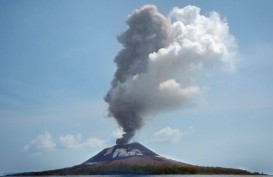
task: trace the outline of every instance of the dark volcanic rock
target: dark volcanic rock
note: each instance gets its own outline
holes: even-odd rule
[[[245,170],[215,167],[203,167],[184,163],[165,158],[155,153],[144,146],[138,143],[132,143],[125,145],[116,145],[112,147],[104,149],[96,155],[79,165],[67,168],[38,172],[31,172],[14,174],[13,176],[57,175],[92,175],[115,174],[235,174],[246,175],[253,174]]]
[[[158,154],[155,153],[144,146],[138,143],[130,143],[132,144],[122,145],[116,145],[112,147],[104,149],[96,155],[91,158],[83,163],[83,165],[85,164],[89,164],[101,162],[117,160],[129,158],[134,157],[145,157],[143,156],[150,157],[158,157]]]

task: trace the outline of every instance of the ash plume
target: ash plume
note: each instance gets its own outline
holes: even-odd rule
[[[104,99],[109,105],[108,111],[110,116],[115,118],[118,123],[123,129],[124,133],[122,138],[117,139],[116,144],[127,144],[134,135],[136,131],[142,127],[148,114],[160,111],[184,106],[192,102],[194,96],[202,93],[201,85],[199,81],[211,70],[219,68],[224,68],[228,70],[234,70],[235,66],[235,59],[237,46],[234,37],[230,34],[227,22],[221,19],[218,13],[212,12],[207,16],[200,15],[200,8],[193,6],[187,6],[181,9],[175,8],[171,11],[168,18],[159,13],[156,7],[152,5],[146,5],[130,14],[127,20],[128,29],[118,37],[118,41],[123,45],[123,48],[114,59],[117,67],[110,89]]]

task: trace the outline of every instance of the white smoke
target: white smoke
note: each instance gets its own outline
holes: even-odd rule
[[[133,67],[135,72],[124,72],[124,68],[118,67],[124,63],[117,63],[118,68],[117,72],[123,73],[123,81],[117,79],[117,73],[113,81],[112,86],[105,99],[109,104],[109,113],[113,115],[125,132],[123,139],[119,144],[127,143],[134,134],[136,130],[142,127],[145,121],[145,117],[150,113],[179,107],[181,108],[191,102],[193,97],[202,93],[202,86],[200,83],[200,79],[212,70],[222,69],[232,71],[235,69],[237,45],[235,39],[229,32],[228,24],[225,19],[221,19],[219,14],[215,12],[210,13],[206,16],[200,14],[200,8],[193,6],[187,6],[181,9],[175,8],[170,12],[169,17],[165,19],[157,10],[155,6],[145,6],[134,12],[129,18],[135,17],[137,11],[139,16],[138,20],[134,22],[134,27],[141,25],[147,26],[154,31],[145,31],[141,30],[136,32],[146,37],[146,42],[155,47],[148,49],[148,54],[145,44],[140,43],[133,46],[138,48],[140,53],[145,53],[139,58],[130,58],[130,64],[125,67],[126,71]],[[152,18],[148,22],[141,13],[147,13],[147,9],[153,9],[151,14]],[[150,27],[153,24],[165,29],[158,32],[158,29]],[[162,22],[152,16],[159,15]],[[125,50],[132,46],[125,45]],[[126,62],[126,55],[122,62]],[[119,117],[120,112],[124,117]],[[161,34],[161,36],[157,38],[157,34]],[[128,132],[131,136],[126,136]],[[141,50],[139,46],[143,46]],[[122,36],[127,33],[126,31]]]

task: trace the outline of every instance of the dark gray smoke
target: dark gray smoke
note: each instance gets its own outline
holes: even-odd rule
[[[205,77],[209,71],[223,65],[231,70],[235,67],[234,63],[236,54],[236,43],[234,37],[229,34],[229,28],[227,22],[221,19],[219,15],[215,12],[211,12],[207,17],[200,14],[200,8],[193,6],[187,6],[181,9],[175,7],[171,12],[168,19],[158,12],[156,6],[148,5],[134,11],[129,17],[127,21],[128,29],[118,37],[118,41],[124,46],[115,59],[117,69],[111,84],[111,88],[106,95],[105,100],[109,105],[109,115],[115,118],[124,131],[123,137],[116,141],[117,144],[127,144],[134,135],[136,131],[144,125],[145,117],[148,114],[189,104],[194,96],[202,93],[202,89],[199,82],[201,77]]]
[[[117,70],[114,78],[112,82],[112,87],[107,94],[104,100],[109,103],[109,114],[114,117],[123,129],[124,133],[122,138],[116,140],[116,144],[127,144],[130,139],[134,136],[136,130],[141,128],[143,125],[143,119],[141,115],[144,109],[143,105],[136,100],[125,96],[124,92],[126,92],[125,87],[119,87],[120,85],[137,74],[146,72],[148,59],[148,55],[153,52],[157,52],[159,49],[168,46],[171,28],[171,24],[169,20],[158,12],[156,7],[151,5],[147,5],[138,10],[135,10],[129,17],[127,21],[128,29],[118,37],[118,40],[124,47],[119,53],[114,60],[117,66]]]

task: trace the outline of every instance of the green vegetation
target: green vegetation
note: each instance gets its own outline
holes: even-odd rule
[[[49,171],[41,172],[37,172],[17,174],[16,175],[26,176],[29,175],[38,175],[36,176],[45,175],[95,175],[100,174],[98,175],[107,174],[204,174],[208,175],[221,174],[244,175],[253,175],[255,174],[244,170],[218,167],[203,167],[191,165],[187,165],[161,164],[162,165],[144,164],[146,163],[140,164],[127,163],[120,161],[122,162],[111,162],[100,164],[86,165],[84,166],[80,165],[69,168]],[[255,173],[256,176],[260,173]]]
[[[244,175],[248,175],[253,174],[249,172],[244,170],[215,167],[203,167],[188,165],[189,166],[169,165],[140,165],[130,164],[118,163],[116,164],[106,164],[102,166],[95,166],[87,168],[86,171],[87,173],[84,172],[84,174],[94,174],[93,172],[95,172],[95,174],[117,174],[123,173],[132,174],[205,174],[209,175],[218,174],[231,174]]]

